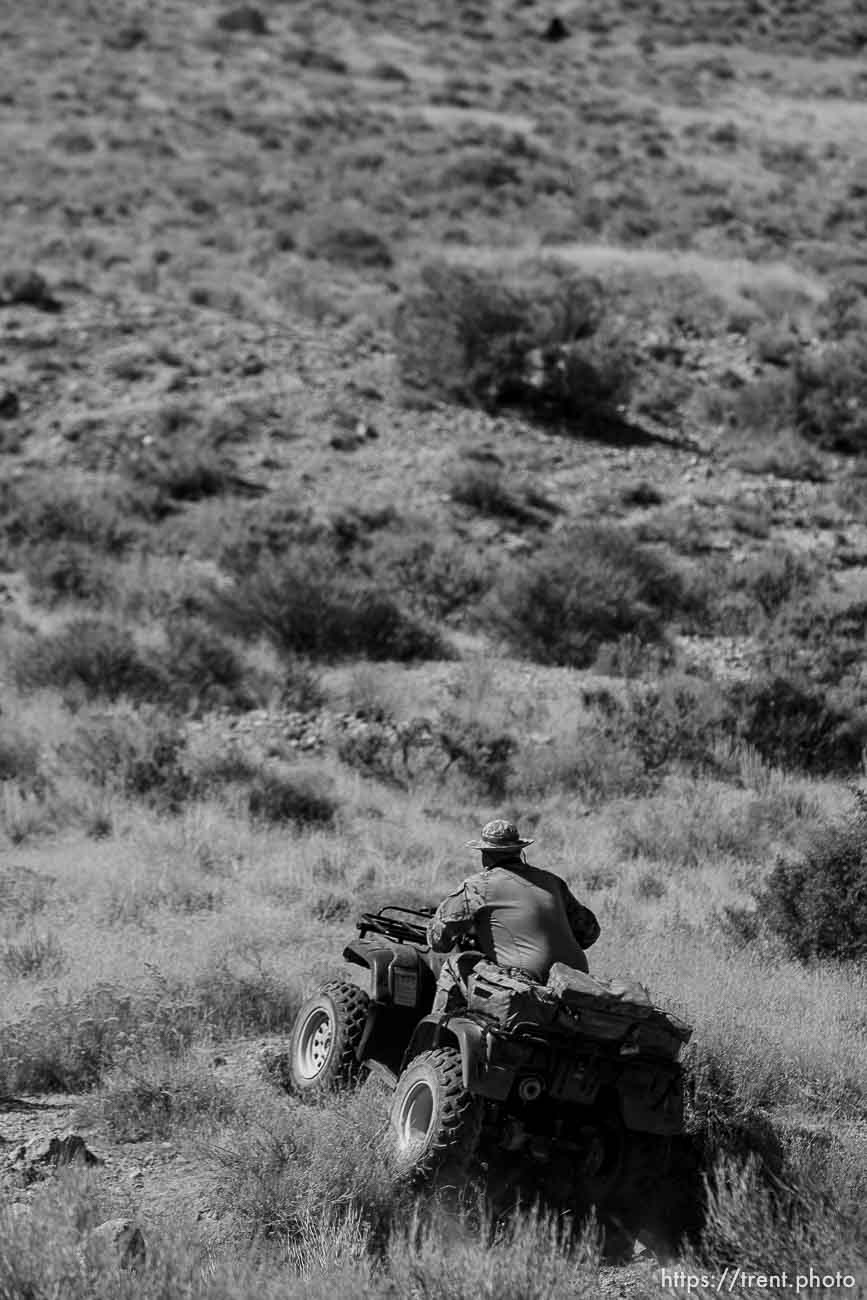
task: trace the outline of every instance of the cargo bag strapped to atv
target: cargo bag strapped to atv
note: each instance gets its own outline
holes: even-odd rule
[[[556,998],[565,1010],[577,1031],[598,1042],[620,1043],[620,1055],[646,1053],[677,1059],[682,1046],[689,1041],[693,1030],[674,1015],[654,1006],[644,985],[633,982],[598,980],[579,970],[556,962],[550,972],[546,990]]]
[[[467,1007],[469,1011],[480,1013],[495,1020],[500,1027],[510,1033],[520,1030],[547,1028],[556,1020],[559,1010],[557,997],[544,986],[521,976],[514,976],[501,967],[487,960],[479,960],[467,978]]]

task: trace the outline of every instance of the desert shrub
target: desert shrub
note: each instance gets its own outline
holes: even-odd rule
[[[668,620],[691,603],[687,585],[678,570],[657,550],[636,543],[622,530],[598,526],[582,526],[537,551],[531,559],[506,564],[489,601],[488,614],[515,648],[540,662],[587,667],[602,645],[632,634],[646,642],[662,641]]]
[[[794,862],[779,861],[757,896],[757,916],[760,923],[782,940],[790,954],[799,960],[822,958],[862,960],[867,956],[867,796],[861,793],[855,810],[842,825],[825,830],[815,838],[809,850]]]
[[[17,865],[0,871],[0,912],[18,926],[29,920],[46,908],[53,878],[44,876],[21,865]]]
[[[0,781],[9,781],[14,780],[24,786],[31,787],[40,784],[40,748],[36,741],[22,732],[18,727],[6,723],[0,730]]]
[[[70,600],[86,601],[100,603],[111,589],[110,571],[103,557],[87,542],[63,541],[38,543],[26,548],[19,558],[19,562],[37,599],[48,605]]]
[[[11,978],[34,978],[57,974],[65,967],[65,957],[62,947],[54,934],[47,933],[40,934],[33,930],[17,940],[10,940],[0,946],[0,964]]]
[[[440,771],[440,780],[452,773],[458,774],[481,794],[496,799],[504,794],[511,770],[511,763],[517,747],[514,736],[477,718],[460,716],[456,713],[444,712],[435,731],[436,740],[446,762]]]
[[[247,796],[248,809],[252,818],[273,824],[294,823],[304,826],[327,826],[332,824],[340,805],[334,796],[331,784],[322,774],[302,769],[270,767],[259,770],[252,779]]]
[[[257,1032],[283,1032],[292,1028],[301,1000],[301,990],[294,982],[288,982],[283,975],[266,969],[253,951],[240,970],[230,954],[195,978],[190,984],[166,985],[168,999],[194,1007],[198,1021],[198,1035],[208,1040],[234,1035]]]
[[[743,861],[760,862],[770,843],[797,835],[804,819],[817,816],[815,805],[800,792],[783,790],[745,799],[732,800],[710,782],[703,782],[694,786],[664,787],[665,793],[648,803],[636,806],[618,822],[615,839],[623,856],[633,858],[642,856],[674,866],[696,868],[709,861],[726,856]]]
[[[838,1189],[829,1189],[830,1195],[814,1187],[770,1183],[755,1158],[746,1161],[722,1157],[710,1172],[704,1227],[699,1247],[687,1260],[687,1267],[730,1267],[732,1260],[749,1259],[751,1269],[796,1279],[802,1295],[823,1296],[834,1283],[823,1284],[823,1277],[837,1278],[846,1287],[857,1286],[857,1279],[864,1274],[866,1252],[862,1214],[844,1205]]]
[[[802,679],[767,674],[744,682],[733,683],[729,690],[729,697],[737,718],[736,733],[739,738],[755,748],[765,761],[775,766],[794,768],[817,774],[849,773],[859,769],[867,739],[867,715],[863,708],[853,711],[837,706],[829,697],[827,692]]]
[[[305,713],[317,712],[325,702],[326,697],[321,676],[308,661],[300,657],[287,659],[280,685],[280,703],[283,708]]]
[[[478,147],[464,149],[446,165],[440,179],[441,186],[445,189],[470,186],[475,190],[479,187],[490,190],[497,190],[520,183],[521,177],[520,162],[499,148]]]
[[[107,484],[85,483],[61,486],[56,475],[50,477],[5,481],[0,487],[0,535],[13,547],[47,544],[82,544],[96,551],[118,555],[129,546],[136,536],[135,518],[140,512],[133,498]]]
[[[622,342],[602,323],[599,286],[564,273],[544,269],[521,284],[507,285],[496,275],[432,262],[422,269],[420,287],[406,295],[395,320],[401,380],[409,392],[420,391],[449,401],[495,409],[502,406],[523,407],[544,418],[582,426],[593,425],[614,414],[618,405],[627,400],[632,369]]]
[[[620,499],[624,505],[640,508],[647,508],[663,504],[665,497],[662,491],[649,481],[642,479],[623,489]]]
[[[60,1091],[79,1092],[94,1087],[108,1070],[130,1060],[146,1056],[181,1055],[192,1043],[254,1032],[282,1032],[291,1027],[300,1004],[300,990],[254,960],[240,970],[229,956],[189,980],[167,980],[152,970],[152,985],[132,993],[101,984],[75,1000],[54,998],[30,1008],[25,1019],[0,1026],[0,1089],[3,1093]]]
[[[348,897],[338,894],[333,891],[328,892],[317,897],[311,905],[311,914],[315,919],[326,922],[343,922],[352,914],[354,901]]]
[[[819,575],[815,566],[786,547],[771,546],[748,558],[731,576],[733,589],[744,593],[750,601],[758,605],[768,619],[772,617],[789,602],[802,600],[815,590]]]
[[[127,1062],[102,1082],[98,1105],[100,1117],[115,1141],[139,1141],[150,1138],[161,1138],[194,1121],[207,1119],[210,1124],[221,1122],[233,1114],[235,1107],[234,1095],[215,1076],[212,1062],[201,1057],[186,1055],[179,1059],[173,1057],[151,1058]]]
[[[0,1084],[5,1092],[81,1091],[94,1085],[103,1073],[134,1040],[139,1048],[145,1040],[170,1047],[189,1040],[193,1031],[189,1016],[175,1012],[159,998],[139,1001],[103,985],[76,1000],[46,1002],[31,1008],[25,1021],[8,1024],[0,1028]]]
[[[768,440],[758,440],[739,453],[733,461],[736,467],[747,473],[758,475],[771,475],[781,478],[817,483],[824,482],[827,477],[820,454],[790,427]]]
[[[432,527],[406,533],[386,533],[377,538],[368,552],[367,562],[371,569],[402,592],[412,608],[418,609],[423,617],[438,619],[458,614],[476,602],[489,588],[491,581],[490,565],[481,553],[476,553],[463,541],[447,536],[437,536]]]
[[[740,564],[727,557],[710,560],[701,579],[701,597],[693,623],[694,630],[705,634],[710,632],[725,636],[758,635],[764,643],[781,638],[773,629],[774,621],[814,606],[814,594],[823,575],[822,570],[805,558],[780,545],[770,543],[751,554]],[[763,518],[748,508],[731,512],[730,523],[741,531],[758,530],[760,536],[765,537]]]
[[[508,1218],[495,1233],[488,1225],[472,1227],[468,1220],[458,1220],[456,1231],[436,1222],[411,1222],[390,1246],[390,1274],[399,1295],[411,1295],[421,1279],[425,1295],[451,1300],[477,1300],[481,1297],[509,1300],[585,1300],[600,1294],[599,1251],[592,1225],[580,1237],[556,1215],[533,1208]]]
[[[53,687],[88,697],[103,696],[113,699],[123,695],[141,699],[158,696],[163,688],[163,677],[156,664],[139,649],[131,632],[107,620],[82,616],[72,620],[59,630],[41,637],[34,636],[30,642],[22,647],[14,662],[15,677],[22,687]]]
[[[867,634],[867,602],[862,600],[849,604],[837,604],[827,599],[814,598],[805,593],[803,597],[791,599],[781,606],[763,638],[762,655],[765,667],[770,674],[798,676],[827,687],[852,687],[857,694],[863,656],[864,639]]]
[[[542,499],[525,484],[512,486],[499,471],[466,464],[454,471],[450,488],[451,499],[493,517],[505,518],[520,524],[545,524],[549,522],[540,506]]]
[[[408,785],[413,773],[413,768],[409,745],[401,745],[396,725],[393,720],[384,717],[358,718],[343,728],[337,742],[337,754],[341,761],[369,776],[404,787]]]
[[[678,763],[695,773],[715,765],[715,743],[726,735],[731,723],[731,712],[723,694],[718,688],[702,679],[676,674],[666,674],[654,682],[629,684],[623,696],[617,696],[606,690],[586,690],[583,695],[585,705],[593,707],[598,714],[603,734],[618,743],[638,761],[644,773],[653,776]]]
[[[394,597],[383,590],[371,579],[344,571],[330,552],[312,549],[289,554],[282,563],[265,562],[242,580],[214,593],[212,605],[214,617],[232,631],[248,637],[267,636],[283,654],[307,656],[314,660],[362,656],[403,661],[442,655],[444,646],[435,632],[406,613]]]
[[[455,401],[497,406],[504,377],[524,372],[524,358],[534,345],[527,303],[518,295],[491,276],[478,277],[471,272],[441,265],[429,265],[423,268],[421,289],[406,297],[397,315],[396,326],[400,370],[403,383]]]
[[[704,396],[705,409],[709,418],[715,421],[723,421],[733,428],[764,435],[778,433],[792,426],[796,418],[796,396],[794,382],[790,373],[765,376],[734,388],[710,389]]]
[[[197,797],[206,797],[219,791],[226,786],[247,786],[260,769],[256,759],[244,750],[235,739],[221,739],[216,749],[208,746],[202,750],[189,752],[184,759],[184,769],[189,772]]]
[[[1,1211],[0,1292],[4,1297],[50,1300],[63,1294],[64,1300],[191,1300],[232,1300],[254,1294],[262,1300],[332,1300],[335,1295],[350,1295],[366,1300],[386,1296],[385,1285],[372,1282],[370,1264],[354,1255],[348,1239],[341,1244],[320,1220],[321,1257],[312,1256],[302,1271],[289,1271],[284,1258],[266,1262],[236,1248],[220,1259],[211,1248],[195,1242],[180,1224],[146,1224],[146,1256],[129,1267],[119,1267],[119,1250],[91,1231],[119,1209],[104,1192],[98,1178],[77,1171],[48,1180],[33,1190],[26,1213],[13,1213],[10,1206]]]
[[[867,450],[867,350],[862,337],[857,336],[838,343],[826,344],[821,351],[804,353],[798,360],[794,368],[796,429],[805,437],[830,450],[847,453],[859,453]]]
[[[350,221],[333,219],[320,222],[309,233],[305,246],[308,255],[357,270],[372,269],[388,269],[394,264],[390,246],[380,233],[371,227]]]
[[[21,687],[53,686],[74,700],[125,697],[135,701],[151,701],[182,710],[216,706],[250,708],[256,698],[245,682],[245,668],[235,649],[214,628],[199,617],[176,616],[168,622],[165,646],[141,648],[130,630],[103,617],[77,617],[56,631],[40,637],[34,634],[20,647],[13,662],[16,678]]]
[[[161,457],[153,456],[136,462],[134,469],[136,479],[152,488],[157,495],[157,502],[191,502],[218,495],[230,489],[237,480],[236,471],[222,457],[208,447],[192,446],[166,452]],[[162,513],[167,507],[157,504],[155,508]]]
[[[80,720],[71,738],[61,750],[61,756],[71,763],[81,776],[99,787],[120,792],[131,797],[142,797],[164,810],[179,810],[194,791],[194,783],[186,758],[186,737],[177,722],[150,706],[138,710],[128,705],[116,708],[111,713],[87,715]]]
[[[256,700],[245,684],[245,668],[236,650],[210,625],[200,618],[176,618],[169,622],[166,649],[160,656],[160,667],[165,678],[164,702],[177,708],[198,710],[220,706],[241,709],[252,707]]]
[[[12,844],[21,844],[38,837],[56,832],[63,823],[69,820],[70,809],[52,785],[40,775],[36,784],[22,783],[16,780],[0,781],[0,833]]]
[[[325,1108],[314,1108],[282,1101],[279,1109],[257,1124],[253,1131],[244,1131],[217,1153],[231,1186],[232,1209],[259,1239],[276,1238],[297,1249],[310,1240],[313,1222],[323,1219],[333,1228],[345,1213],[355,1215],[363,1252],[365,1239],[375,1232],[382,1242],[396,1215],[407,1209],[391,1177],[379,1135],[382,1123],[381,1105],[369,1088]]]
[[[512,795],[526,797],[545,797],[562,790],[592,806],[623,796],[641,794],[647,787],[646,774],[640,760],[630,747],[605,727],[592,723],[579,729],[570,737],[552,738],[546,743],[535,743],[529,736],[519,742],[507,788]]]

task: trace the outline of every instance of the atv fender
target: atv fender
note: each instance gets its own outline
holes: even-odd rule
[[[464,1088],[475,1094],[502,1101],[508,1095],[514,1078],[513,1072],[504,1073],[488,1070],[489,1035],[486,1029],[475,1020],[454,1015],[446,1020],[436,1016],[426,1016],[417,1025],[403,1059],[401,1069],[405,1069],[412,1059],[420,1053],[441,1046],[455,1046],[460,1052],[462,1064],[462,1079]]]
[[[373,1001],[384,1002],[389,1000],[389,988],[388,973],[394,954],[394,946],[386,946],[374,940],[358,939],[344,948],[343,956],[346,961],[368,968],[371,974],[370,983],[370,996]]]
[[[435,976],[417,948],[408,944],[390,944],[386,947],[374,940],[359,939],[344,948],[344,960],[367,967],[371,972],[370,996],[374,1002],[419,1012],[429,1010],[435,989]]]

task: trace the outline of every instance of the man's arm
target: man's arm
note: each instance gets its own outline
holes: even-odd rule
[[[592,911],[577,900],[563,881],[561,883],[564,903],[568,921],[571,929],[582,949],[587,949],[595,943],[600,933],[600,926],[596,917]]]
[[[445,898],[427,925],[427,934],[430,947],[437,952],[446,952],[475,935],[475,917],[484,903],[483,891],[475,878],[470,878],[456,891]]]

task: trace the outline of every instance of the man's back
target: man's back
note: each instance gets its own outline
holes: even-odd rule
[[[561,879],[552,873],[517,860],[506,864],[493,866],[467,879],[461,889],[447,898],[438,910],[432,930],[436,947],[449,946],[451,930],[458,941],[460,918],[472,919],[472,927],[478,945],[488,958],[507,968],[519,968],[538,981],[545,982],[551,967],[556,961],[586,969],[583,947],[590,945],[599,933],[594,915],[574,899]]]

